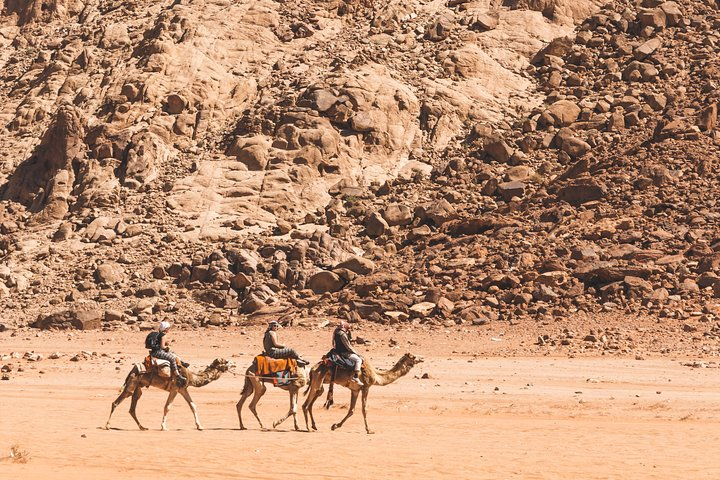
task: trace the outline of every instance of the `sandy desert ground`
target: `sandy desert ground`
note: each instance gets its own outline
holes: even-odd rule
[[[698,369],[688,365],[692,360],[670,356],[587,356],[572,358],[559,351],[546,355],[511,354],[510,342],[491,329],[472,332],[412,329],[360,331],[369,343],[359,347],[376,367],[389,368],[406,350],[424,356],[425,361],[395,383],[371,389],[368,418],[375,435],[366,435],[359,410],[340,430],[330,431],[330,425],[341,418],[350,396],[342,387],[336,391],[336,405],[329,411],[315,409],[319,432],[294,432],[291,419],[274,429],[261,430],[248,410],[243,413],[248,430],[240,432],[235,408],[243,380],[241,376],[261,342],[262,327],[174,332],[177,347],[197,370],[217,357],[229,358],[238,368],[203,388],[191,390],[205,430],[196,431],[190,410],[179,396],[170,413],[167,432],[159,430],[166,393],[155,389],[145,391],[137,415],[150,431],[139,431],[127,412],[129,401],[117,408],[110,430],[103,430],[111,405],[132,365],[142,357],[144,332],[52,332],[22,331],[0,333],[0,354],[12,368],[9,380],[0,382],[0,479],[36,479],[259,478],[368,479],[372,478],[593,479],[720,479],[720,463],[715,450],[720,438],[720,374],[710,358]],[[281,340],[295,344],[309,359],[319,359],[329,342],[330,329],[299,330],[283,329]],[[287,411],[287,392],[271,388],[258,409],[267,427]],[[36,362],[6,357],[32,351],[45,357]],[[91,355],[76,362],[70,359],[84,351]]]

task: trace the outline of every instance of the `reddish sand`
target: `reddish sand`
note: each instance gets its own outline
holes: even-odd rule
[[[329,427],[343,416],[350,394],[338,387],[331,411],[315,408],[319,432],[294,432],[291,418],[276,429],[262,431],[248,409],[242,415],[249,430],[239,431],[235,407],[244,377],[229,373],[205,387],[190,390],[206,430],[197,432],[188,405],[178,396],[168,418],[169,431],[159,431],[166,392],[148,389],[139,403],[138,416],[150,431],[139,431],[128,413],[129,399],[116,410],[110,430],[103,430],[111,405],[132,365],[144,355],[142,332],[46,332],[26,331],[0,333],[0,365],[11,364],[10,380],[0,382],[0,479],[22,479],[275,478],[344,478],[629,479],[720,479],[720,462],[715,452],[720,439],[720,376],[716,368],[694,368],[684,365],[689,359],[666,356],[569,358],[557,350],[552,356],[502,356],[512,350],[510,342],[491,330],[474,333],[412,329],[400,332],[380,329],[359,332],[371,342],[358,347],[377,368],[388,368],[407,351],[424,356],[425,362],[391,385],[371,389],[367,416],[375,435],[366,435],[360,410],[337,432]],[[236,363],[235,374],[242,374],[261,344],[261,327],[174,332],[177,348],[196,370],[220,356]],[[317,360],[327,349],[331,330],[299,330],[282,329],[281,340],[296,345],[310,360]],[[267,427],[287,411],[288,394],[270,387],[258,410]],[[32,349],[46,358],[37,362],[6,358],[12,352],[23,354]],[[71,357],[83,351],[98,353],[88,360],[70,361]],[[47,358],[55,351],[64,355],[57,359]],[[299,408],[299,426],[306,426]],[[13,448],[22,455],[9,458]]]

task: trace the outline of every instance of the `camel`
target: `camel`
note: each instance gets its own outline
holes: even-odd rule
[[[261,429],[265,429],[259,417],[256,408],[259,401],[268,388],[263,384],[272,381],[271,377],[258,377],[257,364],[254,360],[250,367],[246,370],[244,386],[239,400],[236,405],[241,430],[247,430],[243,423],[241,412],[243,405],[247,398],[252,394],[255,394],[249,405],[249,409],[253,413],[259,424]],[[282,418],[272,423],[274,429],[292,415],[294,422],[294,427],[296,431],[300,431],[297,420],[297,406],[299,395],[299,390],[307,384],[307,376],[306,367],[302,367],[298,366],[295,376],[287,385],[280,385],[277,387],[289,392],[290,402],[290,407],[288,413]]]
[[[362,393],[362,411],[367,434],[373,434],[368,425],[366,411],[369,389],[374,385],[384,386],[392,383],[409,372],[413,366],[423,361],[422,357],[407,353],[389,370],[385,371],[376,370],[365,360],[363,364],[360,379],[364,385],[362,387],[351,381],[353,372],[349,370],[338,368],[333,383],[343,386],[351,390],[350,406],[345,417],[339,422],[332,425],[332,430],[338,429],[353,415],[359,393]],[[307,430],[309,433],[308,420],[308,413],[311,420],[312,430],[317,430],[312,410],[313,404],[324,391],[323,384],[331,382],[331,375],[334,368],[326,365],[322,360],[311,368],[310,375],[310,384],[304,393],[307,397],[302,406]],[[331,400],[325,406],[329,408]],[[329,388],[332,392],[332,384]]]
[[[188,391],[188,386],[201,387],[219,378],[221,374],[228,371],[231,365],[227,360],[218,358],[214,360],[205,370],[199,373],[193,373],[183,367],[179,366],[180,370],[188,380],[187,385],[183,387],[177,387],[172,379],[160,376],[155,372],[146,372],[140,373],[137,366],[134,366],[126,378],[122,392],[112,404],[111,411],[104,429],[110,429],[110,420],[117,406],[126,398],[132,396],[132,400],[129,412],[141,430],[148,430],[139,421],[136,415],[136,408],[138,401],[142,395],[142,388],[152,386],[169,392],[165,406],[160,430],[167,431],[166,419],[173,401],[178,393],[185,399],[193,413],[197,430],[204,430],[199,421],[196,407]]]

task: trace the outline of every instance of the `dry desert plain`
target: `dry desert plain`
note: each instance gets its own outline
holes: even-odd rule
[[[500,325],[450,328],[360,326],[357,333],[368,342],[358,347],[376,368],[389,369],[407,350],[426,359],[392,385],[371,388],[367,415],[374,435],[366,435],[360,410],[337,432],[329,428],[345,414],[350,392],[338,387],[332,410],[315,409],[318,432],[294,432],[291,418],[276,429],[262,430],[247,409],[242,414],[248,430],[240,431],[235,408],[243,382],[242,374],[261,344],[263,326],[173,331],[176,349],[198,370],[218,357],[228,358],[237,367],[206,387],[191,390],[204,430],[196,431],[190,410],[179,395],[170,411],[167,431],[159,431],[166,392],[151,388],[142,396],[138,409],[139,420],[150,430],[140,431],[128,413],[129,400],[117,407],[110,430],[103,429],[112,403],[133,363],[142,359],[144,332],[46,332],[23,330],[0,332],[0,354],[11,370],[0,386],[0,479],[42,479],[253,478],[372,479],[376,478],[559,479],[720,479],[720,462],[716,453],[720,435],[720,376],[713,359],[682,352],[665,354],[568,354],[568,349],[537,347],[525,326]],[[328,348],[332,328],[288,328],[281,330],[281,338],[315,362]],[[270,387],[257,409],[267,427],[287,411],[288,393]],[[31,351],[43,357],[33,362],[17,357]],[[299,408],[299,424],[304,431],[305,423]]]

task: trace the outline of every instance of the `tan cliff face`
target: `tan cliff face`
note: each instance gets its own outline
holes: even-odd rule
[[[340,316],[355,321],[481,324],[493,321],[586,315],[602,310],[685,318],[692,312],[714,319],[709,299],[720,292],[716,276],[717,225],[710,193],[714,186],[717,105],[714,97],[717,8],[696,1],[627,3],[557,2],[391,1],[237,2],[200,0],[185,2],[6,2],[0,32],[2,138],[0,245],[0,301],[18,315],[8,324],[21,325],[64,311],[78,324],[141,329],[159,315],[178,315],[191,324],[228,324],[263,314]]]
[[[5,176],[32,156],[60,147],[39,141],[55,126],[58,113],[72,104],[82,132],[73,132],[86,147],[75,160],[94,172],[90,182],[69,174],[70,187],[79,194],[69,198],[67,208],[73,211],[75,198],[88,189],[98,190],[91,195],[108,196],[114,188],[141,189],[151,187],[184,161],[196,164],[197,171],[179,180],[173,203],[182,215],[196,215],[198,209],[213,210],[213,217],[225,219],[223,211],[255,212],[259,220],[272,222],[277,215],[293,221],[328,203],[326,190],[341,180],[362,186],[397,175],[414,151],[444,148],[469,119],[500,117],[510,104],[511,91],[528,97],[531,83],[520,76],[528,53],[523,45],[483,48],[480,37],[462,27],[425,40],[417,33],[433,26],[433,19],[458,17],[454,11],[436,2],[428,5],[392,2],[378,11],[373,5],[313,3],[296,6],[268,1],[237,4],[226,2],[151,3],[117,2],[10,2],[6,8],[8,29],[16,48],[26,58],[13,57],[16,80],[10,83],[5,112],[12,138],[4,140],[14,160],[5,167]],[[537,48],[563,31],[535,14],[520,21],[536,27],[525,36]],[[25,186],[23,193],[14,189],[4,196],[37,210],[47,201],[46,185]],[[204,195],[197,186],[219,182],[216,199],[197,200]],[[504,11],[497,16],[516,22],[516,12]]]
[[[5,12],[9,15],[14,15],[18,25],[24,25],[35,22],[68,21],[81,14],[86,7],[86,3],[79,0],[32,0],[28,1],[22,0],[9,0],[4,4]]]

